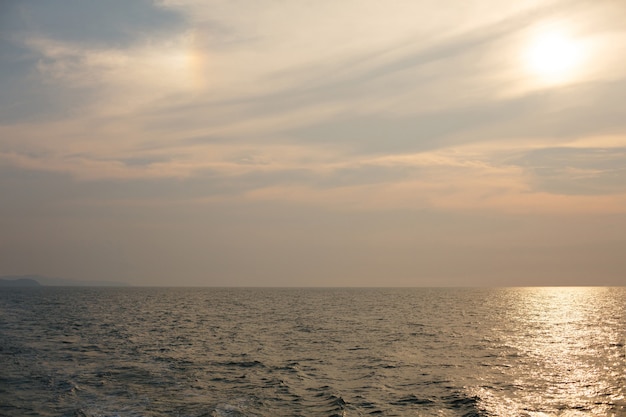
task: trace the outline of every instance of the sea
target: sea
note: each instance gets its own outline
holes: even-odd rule
[[[0,289],[0,416],[128,417],[143,416],[215,416],[219,417],[270,416],[507,416],[541,417],[552,416],[626,416],[626,288],[167,288],[43,287]]]

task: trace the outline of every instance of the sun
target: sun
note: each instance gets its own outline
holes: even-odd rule
[[[563,83],[572,80],[576,75],[580,68],[583,57],[583,50],[582,43],[562,30],[553,29],[540,31],[534,36],[528,44],[523,59],[526,67],[528,71],[538,77],[544,82],[552,84],[559,83]]]

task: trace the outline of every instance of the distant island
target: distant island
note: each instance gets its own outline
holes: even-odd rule
[[[123,287],[131,286],[127,283],[111,281],[86,281],[52,277],[48,277],[36,275],[7,275],[3,276],[0,276],[0,288],[15,287],[31,287],[54,286],[79,286],[83,287],[92,286]]]
[[[28,278],[24,278],[10,279],[0,278],[0,287],[41,287],[42,285],[37,281],[33,279]]]

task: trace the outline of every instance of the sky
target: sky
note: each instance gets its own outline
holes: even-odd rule
[[[34,274],[88,281],[121,281],[136,285],[171,286],[459,286],[626,285],[626,3],[621,0],[533,0],[509,3],[499,0],[316,0],[135,0],[1,0],[0,13],[0,275]]]

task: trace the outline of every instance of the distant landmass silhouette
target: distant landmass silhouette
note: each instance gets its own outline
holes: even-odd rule
[[[37,281],[33,279],[27,278],[10,279],[0,278],[0,287],[41,287],[41,284]]]
[[[130,286],[126,283],[113,281],[87,281],[67,279],[66,278],[48,277],[36,275],[6,275],[4,276],[0,276],[0,287],[28,287],[51,286]]]

